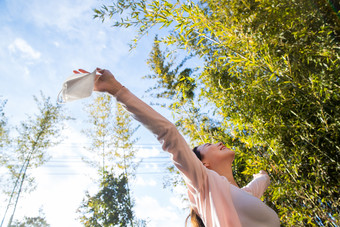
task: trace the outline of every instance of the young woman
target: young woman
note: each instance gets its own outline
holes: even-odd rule
[[[235,152],[224,146],[223,143],[211,144],[209,143],[198,146],[192,151],[184,139],[174,125],[134,95],[126,88],[122,86],[108,70],[97,68],[98,73],[94,87],[94,91],[107,92],[116,98],[118,102],[122,103],[135,119],[140,122],[148,129],[157,136],[158,141],[162,144],[162,149],[170,153],[172,160],[181,173],[186,183],[188,190],[188,196],[192,207],[191,217],[193,226],[222,227],[274,227],[279,226],[279,219],[275,211],[270,208],[263,203],[260,198],[269,185],[269,176],[264,170],[258,174],[254,175],[254,179],[246,186],[240,189],[235,181],[232,172],[232,164],[235,156]],[[88,73],[84,70],[74,71],[76,73]]]

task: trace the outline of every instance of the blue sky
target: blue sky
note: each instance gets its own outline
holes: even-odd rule
[[[40,91],[55,100],[65,78],[72,74],[72,69],[83,68],[91,71],[98,67],[110,69],[122,83],[138,96],[142,97],[146,89],[150,87],[151,82],[140,78],[149,73],[146,63],[146,59],[151,49],[153,36],[145,37],[136,49],[130,52],[128,44],[135,34],[133,28],[129,29],[112,28],[109,22],[102,23],[98,20],[93,19],[93,8],[101,6],[105,1],[95,0],[0,0],[0,98],[8,100],[5,111],[11,125],[15,125],[24,120],[27,114],[31,114],[35,111],[33,95],[39,95]],[[91,178],[95,178],[95,173],[81,162],[81,156],[86,154],[82,146],[88,142],[80,130],[83,126],[85,114],[81,107],[89,100],[77,101],[66,105],[68,114],[78,120],[69,123],[64,133],[67,137],[61,145],[48,151],[52,158],[46,165],[33,171],[38,183],[36,190],[20,199],[16,214],[16,218],[23,216],[34,216],[38,214],[38,209],[42,207],[51,226],[82,226],[74,219],[78,216],[75,212],[85,194],[85,190],[94,191]],[[149,220],[149,226],[183,226],[187,213],[181,209],[184,205],[179,197],[168,189],[163,189],[163,174],[168,155],[161,151],[156,139],[149,133],[145,133],[145,129],[140,129],[138,133],[140,149],[137,156],[146,160],[134,181],[134,192],[137,217]],[[1,203],[0,208],[1,220],[5,204]],[[161,109],[157,109],[164,114],[169,114]]]

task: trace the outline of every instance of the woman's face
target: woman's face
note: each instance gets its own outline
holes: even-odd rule
[[[235,156],[235,152],[232,150],[224,146],[225,145],[221,142],[214,144],[208,143],[201,145],[197,148],[200,153],[202,157],[202,161],[207,167],[216,166],[222,163],[225,164],[225,163],[230,164],[233,162]]]

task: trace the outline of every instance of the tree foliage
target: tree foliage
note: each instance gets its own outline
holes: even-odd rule
[[[83,132],[91,139],[91,144],[87,149],[94,153],[95,158],[91,159],[90,163],[99,170],[100,182],[99,191],[93,197],[86,193],[86,197],[83,201],[78,211],[81,223],[85,226],[144,226],[145,222],[136,218],[133,209],[134,204],[129,187],[129,181],[134,175],[134,170],[137,164],[134,161],[136,149],[133,146],[137,140],[133,138],[134,132],[138,129],[133,127],[131,117],[123,108],[120,104],[113,102],[112,96],[105,94],[98,94],[92,103],[86,107],[88,114],[88,120],[90,127]]]
[[[9,223],[10,225],[13,218],[19,198],[22,192],[30,192],[35,189],[34,177],[30,175],[30,169],[37,168],[45,163],[49,158],[47,151],[47,149],[56,145],[61,142],[61,131],[63,128],[63,121],[68,118],[63,114],[61,105],[53,104],[50,98],[44,96],[41,92],[41,98],[34,97],[38,110],[36,114],[28,117],[28,119],[22,122],[16,129],[16,135],[10,138],[9,137],[10,145],[6,146],[1,155],[2,160],[1,165],[6,168],[8,174],[4,174],[2,178],[2,189],[8,196],[8,204],[2,222],[3,222],[10,207],[13,207],[11,217]]]
[[[6,104],[7,100],[1,100],[0,98],[0,149],[4,149],[3,148],[7,143],[8,145],[8,134],[7,123],[7,119],[4,110],[4,108]],[[0,164],[2,159],[2,154],[0,154]]]
[[[340,25],[339,6],[333,1],[321,0],[303,1],[279,0],[177,1],[156,0],[150,1],[119,0],[95,10],[95,16],[104,20],[110,18],[115,19],[114,26],[136,26],[139,32],[132,44],[137,44],[139,39],[154,27],[163,28],[166,34],[157,41],[174,48],[187,50],[187,54],[198,58],[203,62],[198,70],[182,61],[176,63],[168,60],[175,52],[162,53],[157,45],[153,50],[149,62],[154,74],[150,77],[157,81],[154,92],[159,96],[171,99],[171,108],[180,114],[178,124],[193,142],[204,142],[208,140],[221,140],[238,150],[238,158],[234,169],[236,176],[242,182],[253,173],[264,167],[271,174],[273,182],[270,188],[267,203],[278,212],[283,225],[339,225],[339,171],[340,81]]]
[[[34,96],[34,99],[37,105],[38,113],[32,116],[28,116],[27,120],[21,122],[19,126],[16,129],[16,134],[15,138],[11,138],[11,148],[3,153],[6,157],[6,161],[5,165],[12,175],[11,180],[16,181],[23,176],[27,169],[36,168],[44,164],[49,159],[49,155],[46,153],[47,149],[60,143],[62,138],[61,136],[61,132],[63,125],[62,121],[68,118],[62,113],[62,107],[56,103],[56,105],[51,102],[50,98],[42,94],[40,99]],[[32,177],[29,181],[33,181]]]
[[[82,203],[78,211],[81,215],[79,219],[82,224],[87,227],[102,227],[121,226],[119,227],[133,226],[134,222],[138,220],[134,218],[133,208],[133,203],[130,197],[130,195],[127,176],[124,174],[120,174],[117,178],[113,173],[104,172],[101,178],[100,189],[95,195],[91,196],[87,193],[85,198]]]
[[[29,217],[25,216],[22,221],[17,220],[11,225],[7,227],[48,227],[51,225],[47,223],[46,218],[44,212],[40,209],[39,211],[39,215],[35,217]]]
[[[92,164],[94,166],[105,171],[109,171],[120,169],[129,173],[128,175],[133,174],[134,165],[133,160],[136,151],[133,146],[137,140],[132,137],[137,128],[132,126],[132,120],[128,113],[124,110],[120,104],[115,104],[111,96],[104,94],[99,94],[91,104],[86,107],[86,111],[89,113],[88,122],[91,126],[83,131],[91,141],[91,145],[87,149],[95,154],[101,159],[92,159]],[[95,164],[93,160],[97,160]]]

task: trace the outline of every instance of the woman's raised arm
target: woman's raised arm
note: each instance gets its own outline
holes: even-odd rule
[[[111,73],[110,71],[98,68],[97,71],[98,73],[94,87],[94,91],[107,92],[115,97],[136,120],[140,122],[156,136],[158,140],[162,145],[163,150],[171,153],[172,159],[175,165],[184,176],[185,181],[190,188],[194,190],[200,188],[206,180],[206,171],[203,165],[193,153],[183,137],[172,123],[165,118],[148,105],[135,96],[126,88],[121,85]]]

